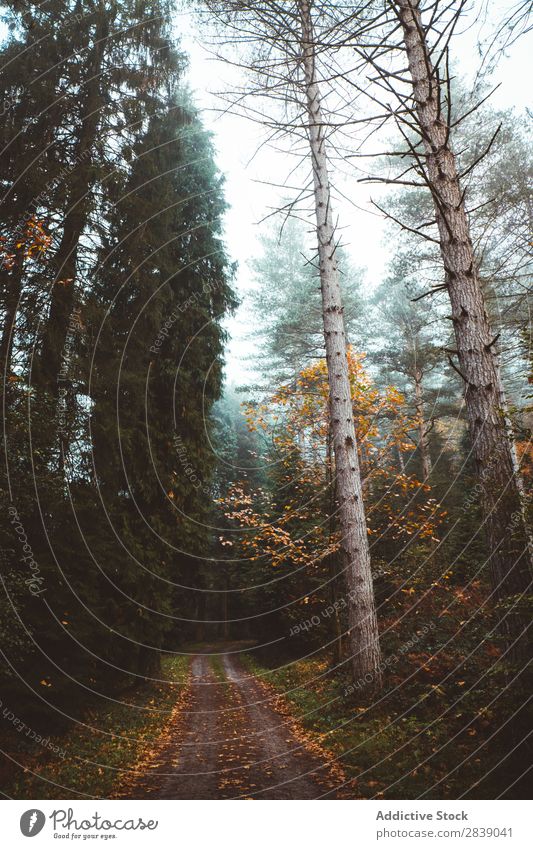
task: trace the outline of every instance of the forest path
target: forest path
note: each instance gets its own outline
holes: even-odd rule
[[[278,694],[245,669],[235,653],[222,653],[211,658],[205,653],[193,657],[191,669],[192,678],[185,698],[161,738],[155,742],[146,770],[118,794],[120,798],[191,799],[291,799],[342,798],[336,789],[346,779],[341,769],[329,759],[317,744],[310,741],[296,721],[280,709]]]

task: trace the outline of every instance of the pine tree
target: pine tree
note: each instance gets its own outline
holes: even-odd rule
[[[373,298],[375,309],[375,322],[380,331],[374,344],[373,358],[379,367],[384,382],[400,378],[399,386],[409,399],[417,432],[417,447],[420,460],[422,481],[430,477],[432,465],[429,441],[429,435],[436,419],[443,411],[443,402],[448,401],[448,394],[445,390],[443,370],[445,364],[442,350],[446,339],[439,339],[431,322],[429,308],[426,302],[415,300],[420,288],[414,289],[410,273],[410,263],[399,257],[392,266],[388,278],[378,287]]]
[[[265,377],[272,387],[283,380],[293,379],[307,364],[324,356],[324,339],[319,280],[313,248],[300,221],[290,217],[281,231],[275,226],[261,238],[261,256],[253,260],[252,267],[256,287],[250,291],[250,301],[257,320],[251,333],[259,342]],[[343,298],[347,337],[359,349],[364,331],[362,325],[362,302],[360,292],[361,272],[355,268],[344,250],[339,246],[337,250],[342,271],[340,280]]]
[[[418,0],[399,0],[396,4],[398,19],[402,27],[406,57],[412,82],[413,102],[424,150],[427,181],[432,194],[446,279],[445,285],[450,299],[459,370],[465,385],[465,401],[476,465],[483,489],[482,498],[491,552],[491,569],[495,597],[500,601],[519,599],[531,586],[532,543],[523,501],[523,490],[508,413],[497,348],[498,335],[492,329],[480,280],[456,157],[451,145],[451,128],[443,112],[441,85],[432,63],[428,36],[421,23],[421,9]],[[510,608],[501,619],[501,627],[506,634],[511,655],[518,660],[528,656],[527,620],[519,611]]]
[[[15,615],[30,626],[10,643],[22,679],[46,693],[48,703],[77,712],[85,699],[103,695],[156,669],[159,652],[190,633],[190,608],[205,577],[213,547],[209,523],[214,457],[210,443],[212,404],[221,391],[224,340],[223,317],[233,304],[229,281],[231,272],[221,235],[224,198],[211,143],[181,82],[184,57],[169,44],[170,8],[166,3],[98,3],[82,9],[76,4],[58,3],[34,10],[35,23],[17,20],[5,53],[19,72],[32,45],[32,31],[50,36],[47,50],[40,54],[39,84],[29,96],[9,82],[5,190],[14,202],[5,204],[3,255],[8,257],[3,316],[14,354],[6,350],[5,371],[11,375],[6,447],[10,478],[1,493],[19,514],[47,591],[38,597],[27,593],[10,525],[2,533],[8,596],[0,611],[3,631],[9,629]],[[46,251],[25,258],[17,289],[13,282],[11,248],[17,235],[17,223],[27,207],[34,213]],[[41,350],[37,385],[31,387],[27,377],[34,346]],[[65,27],[52,26],[64,13]],[[56,59],[57,75],[46,64]],[[84,12],[83,21],[66,15]]]
[[[190,106],[171,100],[166,116],[152,118],[145,138],[135,148],[131,174],[115,207],[111,228],[102,251],[102,260],[96,283],[94,349],[89,389],[94,405],[91,430],[95,477],[104,502],[126,535],[140,536],[149,563],[162,564],[141,582],[138,566],[133,564],[133,583],[156,613],[150,634],[167,631],[156,612],[167,608],[170,585],[200,587],[204,579],[201,559],[211,551],[211,538],[208,531],[214,455],[211,445],[211,405],[220,393],[223,334],[220,321],[233,300],[227,284],[229,269],[220,234],[220,218],[225,208],[208,138]],[[174,610],[187,610],[186,593],[174,595]]]

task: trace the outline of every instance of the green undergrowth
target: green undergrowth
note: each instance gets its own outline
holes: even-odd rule
[[[456,657],[433,658],[429,650],[403,659],[394,669],[385,670],[384,689],[375,703],[369,706],[360,691],[350,691],[347,673],[330,673],[331,661],[324,653],[301,660],[260,664],[250,654],[243,659],[249,669],[281,693],[295,718],[339,759],[347,774],[355,798],[455,799],[463,795],[467,798],[495,798],[512,786],[510,797],[519,797],[521,782],[514,783],[521,773],[519,758],[528,755],[519,747],[513,764],[501,757],[509,748],[509,734],[517,731],[504,721],[512,714],[513,694],[505,694],[500,671],[483,675],[491,656],[484,651],[471,663],[454,667]],[[491,700],[500,689],[505,695],[490,705]]]
[[[219,655],[212,655],[209,660],[211,669],[215,678],[216,678],[218,684],[224,685],[228,686],[228,681],[226,673],[222,659]]]
[[[128,769],[159,734],[188,679],[189,663],[187,656],[172,656],[162,660],[161,682],[150,682],[125,694],[115,702],[106,699],[105,706],[89,708],[84,718],[85,726],[78,724],[70,728],[64,735],[51,738],[45,747],[33,742],[30,755],[23,736],[13,728],[4,744],[13,760],[11,772],[16,776],[3,782],[3,792],[7,797],[21,799],[94,798],[108,798],[121,775],[121,771]]]

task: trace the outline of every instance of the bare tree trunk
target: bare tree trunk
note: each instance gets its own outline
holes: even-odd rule
[[[400,469],[401,474],[405,474],[405,464],[403,456],[403,453],[400,447],[398,445],[397,452]]]
[[[23,250],[19,248],[16,252],[16,257],[11,271],[4,270],[6,293],[5,310],[0,347],[0,362],[2,386],[5,390],[5,382],[9,379],[12,369],[12,354],[17,314],[22,291],[22,283],[24,264]]]
[[[337,586],[338,582],[336,556],[331,552],[327,557],[330,586],[330,596],[334,611],[334,629],[335,637],[333,647],[333,663],[336,667],[341,662],[343,653],[343,636],[341,619],[339,610]],[[335,529],[335,487],[333,469],[333,453],[331,419],[330,414],[328,424],[326,462],[326,509],[329,520],[329,530],[328,547],[332,545]]]
[[[415,392],[415,402],[416,418],[419,435],[418,445],[421,457],[423,480],[427,481],[431,473],[431,461],[425,421],[424,416],[424,411],[422,387],[422,373],[417,369],[414,374]]]
[[[349,636],[354,680],[368,683],[368,690],[377,690],[381,684],[380,653],[366,521],[363,502],[348,367],[344,321],[336,253],[335,236],[332,213],[326,147],[325,129],[315,68],[315,47],[309,0],[299,0],[298,6],[301,26],[301,45],[305,84],[308,131],[312,160],[325,343],[330,393],[331,421],[336,470],[336,483],[341,535],[341,548],[345,564],[349,597],[348,614]]]
[[[433,197],[457,346],[458,368],[465,383],[465,400],[474,455],[482,487],[482,503],[491,555],[491,572],[495,595],[498,601],[521,596],[531,584],[531,551],[512,434],[509,430],[495,336],[490,326],[476,264],[455,155],[450,144],[450,128],[441,110],[441,96],[439,82],[433,67],[421,18],[418,0],[396,0],[395,7],[402,26],[414,96],[416,114],[424,146],[425,171]],[[527,655],[527,643],[523,632],[528,623],[517,613],[502,614],[501,627],[509,646],[514,645],[512,656],[518,661]]]

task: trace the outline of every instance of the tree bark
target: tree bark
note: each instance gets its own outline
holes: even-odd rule
[[[327,557],[330,586],[330,596],[334,611],[334,624],[333,663],[335,667],[341,663],[343,652],[343,635],[341,619],[339,609],[337,587],[338,581],[336,557],[331,552]],[[326,455],[326,485],[325,489],[326,499],[325,507],[329,521],[328,547],[332,545],[335,529],[335,507],[336,503],[333,467],[333,454],[331,420],[330,414],[328,424]]]
[[[40,366],[40,372],[46,386],[53,392],[57,391],[57,382],[71,314],[75,303],[75,284],[80,240],[87,224],[89,199],[92,182],[92,161],[91,152],[96,144],[98,135],[103,49],[105,34],[102,15],[102,23],[96,36],[82,116],[80,133],[72,175],[72,185],[64,221],[62,238],[54,259],[56,274],[52,289],[50,310],[45,330]]]
[[[5,312],[3,322],[2,335],[0,343],[0,362],[2,386],[4,390],[12,370],[12,355],[16,322],[19,305],[22,292],[22,282],[24,266],[24,257],[22,249],[16,249],[16,257],[11,271],[4,270],[6,291]]]
[[[398,460],[401,474],[405,474],[406,470],[405,469],[405,464],[402,451],[400,447],[398,445],[397,452]]]
[[[509,602],[525,593],[531,583],[531,548],[512,433],[509,428],[495,337],[489,322],[475,258],[455,156],[450,143],[450,129],[441,108],[440,84],[433,67],[419,8],[419,0],[396,0],[395,6],[402,28],[413,89],[416,116],[423,142],[426,175],[433,197],[457,347],[458,367],[465,384],[465,400],[471,438],[477,470],[482,486],[482,504],[490,549],[491,576],[496,600]],[[513,659],[519,661],[527,657],[528,649],[524,631],[528,624],[520,614],[503,610],[501,626]]]
[[[305,88],[308,132],[312,161],[325,344],[330,394],[331,420],[336,472],[336,485],[341,535],[341,544],[348,589],[348,621],[352,668],[355,681],[368,684],[368,691],[376,691],[381,685],[380,652],[365,512],[363,502],[348,366],[344,320],[338,271],[326,149],[325,127],[322,114],[319,88],[316,76],[314,38],[309,0],[299,0],[298,6],[301,29],[301,56],[305,78]]]
[[[423,481],[427,481],[431,473],[431,461],[425,421],[424,416],[424,410],[422,386],[422,373],[417,368],[414,374],[416,419],[419,436],[418,444],[422,466]]]

